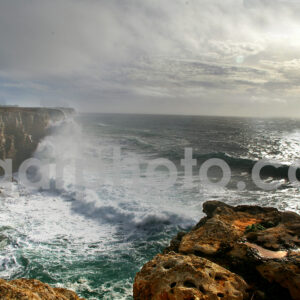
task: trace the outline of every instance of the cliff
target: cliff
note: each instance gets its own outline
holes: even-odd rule
[[[55,122],[63,119],[66,115],[73,114],[75,110],[68,108],[34,108],[12,107],[0,107],[0,159],[13,159],[13,170],[16,171],[22,162],[30,157],[35,150],[40,140],[48,134],[48,126],[51,121]]]
[[[180,233],[172,240],[170,246],[165,251],[146,264],[136,276],[133,289],[135,300],[143,300],[216,299],[240,300],[245,299],[253,300],[258,299],[286,300],[291,299],[300,300],[300,216],[292,212],[281,212],[274,208],[265,208],[257,206],[241,206],[233,207],[217,201],[210,201],[203,204],[203,210],[207,215],[189,233]]]

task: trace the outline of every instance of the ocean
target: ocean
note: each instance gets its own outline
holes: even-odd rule
[[[295,119],[266,119],[190,116],[139,115],[111,114],[80,114],[74,118],[51,125],[51,134],[41,141],[34,157],[41,160],[47,160],[52,167],[64,164],[63,184],[57,188],[57,178],[52,174],[50,188],[33,189],[16,182],[2,184],[0,214],[0,277],[7,279],[24,277],[37,279],[55,286],[60,286],[75,290],[79,295],[88,299],[132,299],[132,285],[135,275],[144,263],[163,250],[178,231],[188,230],[203,217],[202,204],[208,200],[220,200],[232,205],[246,204],[276,207],[281,210],[300,212],[298,185],[289,183],[272,168],[264,175],[267,183],[278,183],[279,187],[271,191],[263,190],[256,186],[249,171],[259,159],[277,160],[285,167],[300,159],[300,121]],[[223,159],[231,168],[231,179],[226,187],[201,181],[199,177],[199,166],[210,158]],[[176,181],[171,185],[166,184],[169,174],[165,167],[157,168],[152,177],[147,175],[147,166],[159,159],[169,160],[176,169]],[[194,158],[198,163],[192,174],[190,187],[184,184],[185,174],[180,162],[184,157],[186,148],[192,149]],[[213,168],[207,173],[212,183],[217,183],[222,173],[218,168]],[[114,159],[116,148],[121,152],[118,167],[119,181],[115,180],[116,165]]]

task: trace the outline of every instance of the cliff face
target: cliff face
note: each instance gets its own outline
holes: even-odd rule
[[[51,121],[58,121],[63,119],[66,115],[75,113],[73,109],[63,108],[62,109],[58,108],[31,108],[9,107],[0,107],[0,159],[13,159],[13,169],[15,172],[23,161],[31,157],[41,139],[47,135],[48,131],[48,126]]]

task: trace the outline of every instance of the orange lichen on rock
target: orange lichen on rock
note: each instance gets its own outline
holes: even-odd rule
[[[261,222],[262,221],[261,219],[253,218],[242,218],[244,219],[240,219],[233,221],[232,225],[238,230],[241,230],[239,231],[244,232],[248,226],[250,226]]]

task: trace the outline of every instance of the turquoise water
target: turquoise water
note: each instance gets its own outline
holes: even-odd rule
[[[250,175],[244,170],[249,162],[263,157],[279,159],[284,164],[299,158],[300,123],[296,120],[268,120],[166,116],[102,115],[79,115],[75,121],[70,120],[53,127],[53,134],[42,141],[35,156],[39,158],[48,158],[53,164],[59,159],[68,161],[64,176],[64,187],[59,190],[53,189],[41,191],[34,191],[15,183],[2,187],[0,214],[0,277],[10,279],[22,277],[36,278],[55,286],[61,286],[75,290],[80,295],[89,299],[132,299],[132,285],[135,274],[143,264],[167,246],[171,238],[180,230],[187,230],[202,217],[202,203],[207,200],[216,199],[232,204],[249,204],[270,205],[299,212],[299,195],[297,187],[283,183],[283,188],[270,192],[261,191],[251,184]],[[188,189],[183,186],[183,173],[179,166],[179,159],[183,157],[184,147],[192,147],[196,158],[200,161],[212,157],[221,157],[227,159],[232,168],[232,181],[226,189],[202,185],[199,181],[196,170],[193,179],[194,185]],[[167,158],[173,161],[178,168],[178,180],[174,186],[167,188],[163,185],[166,174],[164,170],[159,170],[150,185],[143,173],[148,162],[159,157]],[[98,158],[102,157],[104,164],[100,167],[92,163],[84,166],[84,185],[75,181],[73,160],[77,158]],[[119,145],[122,149],[121,183],[115,186],[112,177],[112,149]],[[141,165],[141,175],[139,185],[132,175],[130,162],[125,160],[133,157],[138,158]],[[242,179],[248,187],[243,191],[238,191],[235,184]],[[79,189],[83,193],[81,198],[76,196]]]

